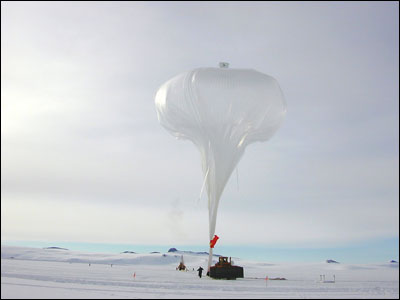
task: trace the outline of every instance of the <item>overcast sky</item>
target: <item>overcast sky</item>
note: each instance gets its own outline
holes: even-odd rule
[[[1,2],[1,240],[42,240],[104,242],[142,244],[208,244],[208,215],[206,198],[197,201],[202,184],[202,175],[199,152],[191,142],[175,140],[158,122],[154,102],[155,92],[165,81],[182,72],[199,67],[217,67],[220,61],[230,62],[230,68],[252,68],[277,78],[284,94],[288,111],[282,127],[268,142],[249,145],[238,167],[238,180],[234,171],[221,199],[216,230],[222,244],[250,244],[304,246],[335,246],[382,238],[396,238],[399,234],[399,68],[399,8],[397,2],[231,2],[56,2]]]

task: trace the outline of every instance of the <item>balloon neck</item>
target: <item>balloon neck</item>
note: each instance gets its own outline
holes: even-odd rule
[[[220,68],[229,68],[229,63],[225,62],[220,62],[219,65]]]

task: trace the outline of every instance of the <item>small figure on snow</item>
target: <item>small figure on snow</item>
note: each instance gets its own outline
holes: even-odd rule
[[[202,275],[203,267],[202,269],[201,265],[197,271],[200,272],[198,274],[201,279]]]

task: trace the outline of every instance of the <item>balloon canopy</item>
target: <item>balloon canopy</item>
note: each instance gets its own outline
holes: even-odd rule
[[[218,206],[222,193],[229,178],[242,156],[247,145],[259,141],[266,141],[275,133],[281,124],[286,113],[286,105],[280,88],[276,80],[270,76],[251,69],[234,69],[228,68],[228,64],[222,63],[219,68],[200,68],[179,74],[163,84],[156,93],[155,101],[159,123],[177,138],[191,140],[200,151],[203,174],[208,196],[209,224],[209,238],[212,239],[215,233]],[[209,268],[211,263],[212,247],[210,253]]]

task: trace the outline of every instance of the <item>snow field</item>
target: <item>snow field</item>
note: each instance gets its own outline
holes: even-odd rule
[[[398,264],[387,263],[362,265],[328,264],[324,262],[311,264],[274,264],[245,261],[234,259],[237,264],[244,267],[245,278],[234,280],[216,280],[205,277],[199,278],[195,270],[201,265],[206,267],[208,255],[184,254],[185,263],[191,270],[187,272],[174,270],[180,261],[180,253],[152,254],[116,254],[82,253],[71,251],[2,246],[1,258],[1,298],[125,298],[129,299],[146,298],[312,298],[399,298],[399,285]],[[336,276],[336,283],[319,283],[320,274],[325,274],[328,281]],[[286,277],[285,281],[265,280],[267,274],[269,278]]]

